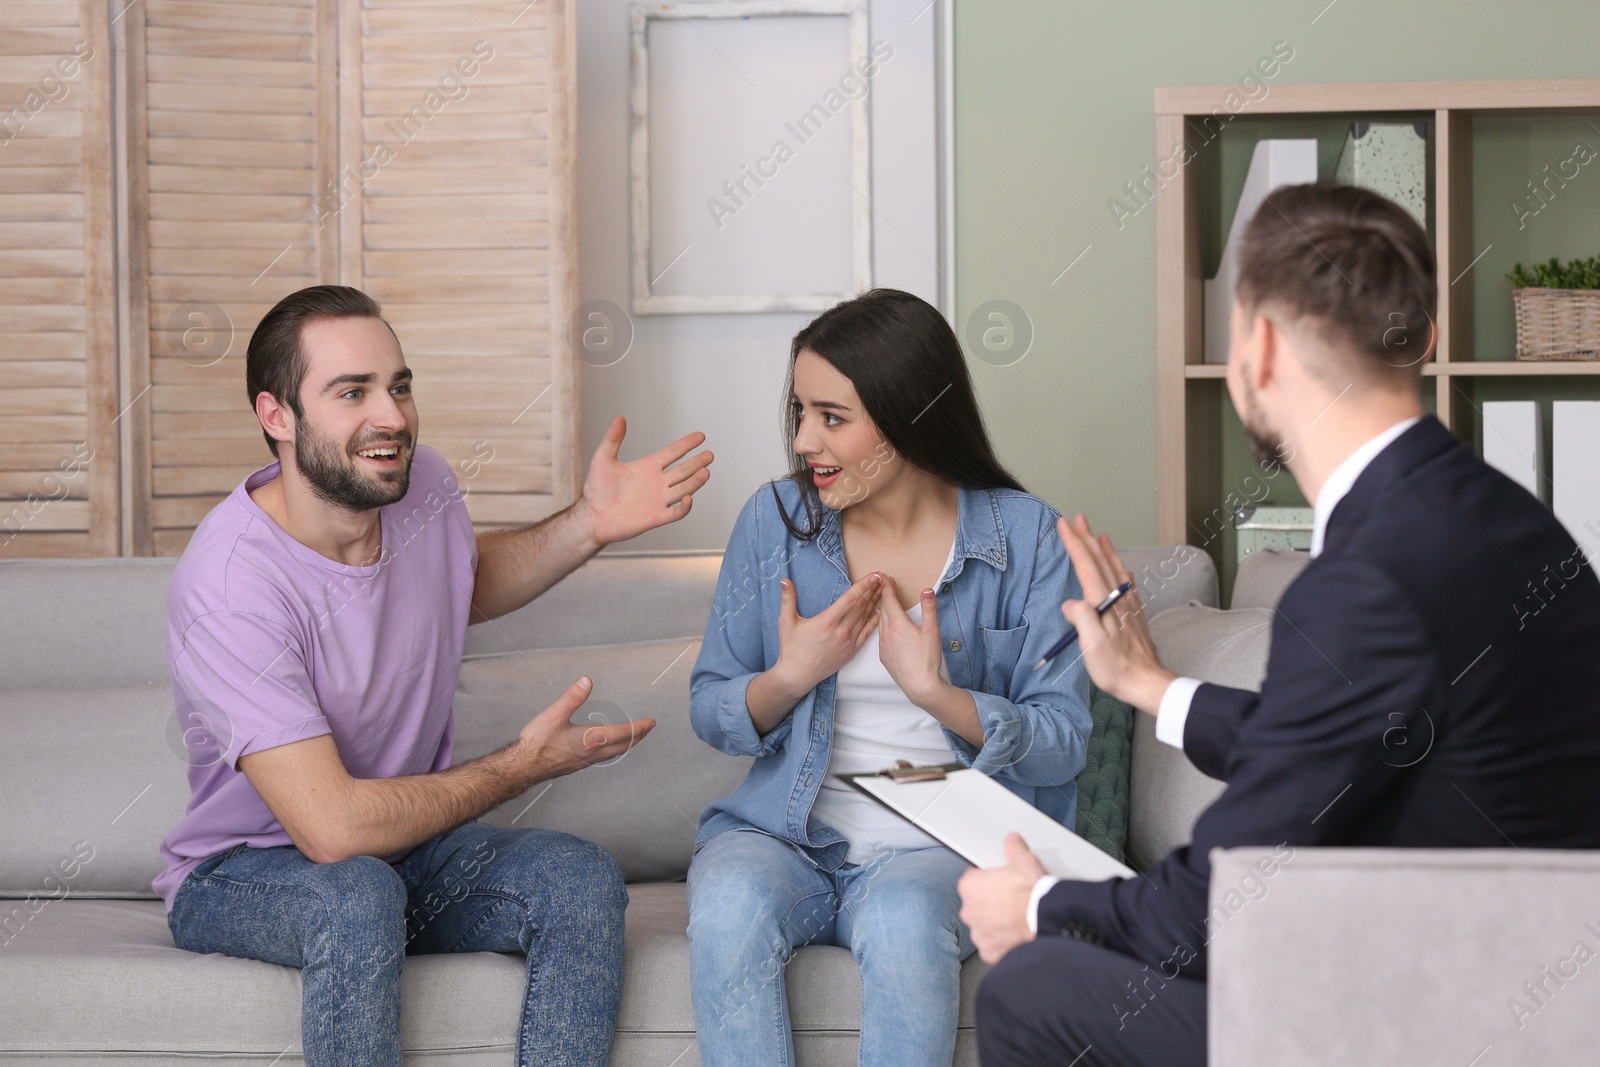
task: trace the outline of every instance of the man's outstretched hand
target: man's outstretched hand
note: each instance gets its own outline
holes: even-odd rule
[[[1047,872],[1028,848],[1019,834],[1009,833],[1005,842],[1008,865],[987,869],[973,868],[964,873],[958,883],[962,906],[958,917],[968,927],[974,945],[985,962],[995,964],[1014,948],[1034,938],[1027,921],[1028,903],[1034,887]]]
[[[624,417],[616,416],[591,461],[577,505],[589,521],[592,539],[598,547],[625,540],[684,517],[691,510],[693,494],[709,480],[713,452],[706,450],[675,467],[689,452],[705,441],[705,434],[695,431],[642,458],[624,463],[617,457],[627,429]]]
[[[1093,682],[1104,692],[1154,716],[1167,687],[1177,677],[1162,667],[1154,650],[1143,606],[1135,587],[1101,616],[1094,609],[1112,590],[1134,577],[1120,560],[1107,534],[1096,536],[1081,513],[1071,523],[1063,517],[1058,520],[1058,531],[1083,591],[1085,599],[1064,601],[1061,613],[1077,628],[1082,658]]]
[[[618,759],[647,736],[656,724],[652,718],[614,724],[582,725],[571,720],[593,690],[593,683],[584,676],[570,685],[556,701],[532,719],[520,732],[516,748],[531,776],[529,784],[562,776],[605,761]]]

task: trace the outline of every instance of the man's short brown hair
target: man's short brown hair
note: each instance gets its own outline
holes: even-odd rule
[[[380,304],[356,288],[338,285],[317,285],[302,289],[280,300],[259,322],[248,345],[246,365],[247,389],[252,409],[259,394],[265,392],[289,407],[298,420],[304,416],[299,393],[309,365],[301,341],[302,329],[311,322],[324,319],[353,318],[382,318]],[[278,442],[263,428],[263,434],[274,456],[278,456]]]
[[[1419,379],[1436,310],[1437,288],[1434,257],[1424,230],[1406,210],[1375,192],[1326,182],[1279,187],[1266,198],[1247,226],[1238,252],[1237,300],[1245,314],[1277,311],[1311,330],[1341,357],[1336,366],[1310,368],[1330,384],[1356,380],[1393,387]]]

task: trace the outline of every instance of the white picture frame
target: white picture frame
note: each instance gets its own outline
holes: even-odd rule
[[[720,314],[822,311],[871,287],[873,270],[872,238],[870,94],[850,99],[850,181],[856,193],[850,200],[850,255],[852,292],[825,292],[672,294],[654,293],[650,273],[652,264],[649,25],[652,20],[735,19],[792,16],[843,16],[849,20],[849,64],[856,69],[869,62],[869,0],[683,0],[671,3],[633,4],[630,8],[631,81],[630,102],[631,271],[632,309],[635,314]]]

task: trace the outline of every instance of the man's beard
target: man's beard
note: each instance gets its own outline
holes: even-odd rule
[[[1263,471],[1274,475],[1284,465],[1288,455],[1282,436],[1267,424],[1257,405],[1254,391],[1246,383],[1244,409],[1240,414],[1252,456]]]
[[[404,429],[389,437],[379,437],[364,441],[343,453],[332,438],[317,433],[303,417],[297,415],[294,454],[295,465],[317,496],[335,506],[354,512],[365,511],[400,501],[408,492],[411,463],[414,457],[411,434]],[[359,469],[356,451],[387,444],[396,445],[403,462],[395,471],[370,475]]]

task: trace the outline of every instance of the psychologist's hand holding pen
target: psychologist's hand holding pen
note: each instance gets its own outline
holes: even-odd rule
[[[1155,652],[1144,610],[1130,571],[1124,566],[1107,535],[1096,536],[1081,513],[1070,522],[1063,517],[1058,522],[1058,531],[1079,580],[1085,598],[1062,603],[1062,614],[1073,626],[1089,676],[1102,691],[1154,716],[1169,685],[1178,677],[1162,667]]]

